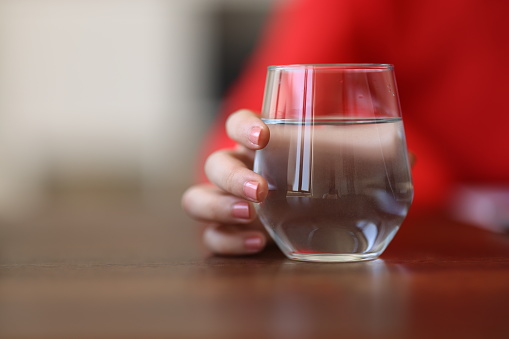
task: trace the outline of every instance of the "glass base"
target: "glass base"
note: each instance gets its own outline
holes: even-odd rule
[[[345,254],[323,253],[301,253],[291,252],[284,254],[290,259],[299,261],[314,262],[352,262],[367,261],[377,259],[381,253],[351,253]]]

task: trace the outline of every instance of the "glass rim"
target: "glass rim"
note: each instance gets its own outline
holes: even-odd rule
[[[336,69],[367,70],[371,69],[380,70],[394,70],[394,64],[362,63],[339,63],[335,64],[331,64],[300,64],[278,65],[272,65],[268,66],[268,71],[277,70],[285,70],[304,69],[308,68],[317,69],[328,69],[332,70]]]

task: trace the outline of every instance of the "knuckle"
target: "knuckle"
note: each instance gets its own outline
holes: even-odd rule
[[[232,168],[227,174],[225,178],[225,187],[228,192],[235,193],[239,191],[240,192],[239,188],[243,183],[244,182],[242,173],[244,169],[240,168]]]
[[[244,109],[240,109],[234,112],[230,115],[228,121],[230,118],[233,119],[233,120],[243,116],[250,116],[254,114],[251,110],[243,108]]]
[[[256,116],[255,113],[250,110],[246,109],[240,109],[230,115],[227,119],[225,124],[226,128],[227,134],[234,139],[239,139],[239,132],[242,131],[246,132],[249,126],[253,119],[252,118]]]
[[[230,255],[241,254],[243,253],[241,242],[242,244],[241,238],[238,233],[238,229],[236,226],[227,224],[212,224],[207,227],[203,235],[203,241],[205,246],[211,251],[216,254],[226,255]]]
[[[209,167],[210,169],[211,164],[213,164],[215,159],[221,151],[216,151],[212,153],[206,158],[204,166],[204,167],[206,171]]]
[[[224,240],[219,231],[220,225],[218,224],[208,225],[203,234],[203,242],[206,247],[211,251],[216,254],[227,254],[229,251],[227,244]]]
[[[239,118],[246,114],[246,110],[245,109],[241,109],[241,110],[236,111],[228,116],[228,117],[225,124],[227,131],[231,131],[236,125]]]
[[[191,210],[192,210],[191,206],[193,205],[194,192],[196,189],[195,185],[189,188],[183,193],[181,200],[181,206],[183,210],[189,214],[190,214]]]
[[[216,165],[223,163],[224,163],[224,158],[226,154],[226,150],[218,150],[208,156],[205,162],[204,166],[204,170],[206,175],[209,180],[213,180],[212,179],[217,172],[218,166]]]
[[[228,211],[227,212],[228,205],[224,203],[224,197],[218,193],[215,187],[208,187],[197,185],[198,186],[193,186],[186,190],[182,196],[181,201],[182,209],[191,217],[196,220],[207,221],[220,222],[227,219]]]
[[[218,204],[219,200],[215,199],[210,199],[205,207],[209,214],[209,216],[210,220],[215,221],[221,221],[224,219],[223,214],[221,208],[221,204]]]

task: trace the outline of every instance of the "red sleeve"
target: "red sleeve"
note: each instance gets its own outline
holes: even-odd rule
[[[237,110],[245,108],[258,112],[261,108],[267,67],[271,65],[314,63],[328,63],[351,62],[355,59],[346,48],[342,55],[338,55],[337,45],[350,45],[348,40],[352,37],[348,32],[350,28],[351,15],[349,15],[348,1],[340,2],[333,0],[315,1],[295,0],[293,1],[283,1],[276,6],[263,33],[259,46],[248,62],[242,75],[228,92],[222,107],[220,116],[213,127],[205,145],[203,157],[218,149],[234,146],[234,143],[227,138],[224,126],[227,116]]]
[[[463,1],[431,0],[427,2],[415,2],[400,0],[296,0],[281,2],[274,10],[257,49],[247,64],[244,72],[228,93],[216,123],[212,128],[203,150],[202,159],[215,150],[234,145],[225,135],[224,123],[228,115],[241,108],[259,111],[262,103],[267,66],[275,64],[330,63],[391,63],[395,65],[409,149],[416,154],[417,160],[413,173],[415,192],[413,210],[439,206],[444,202],[455,180],[505,179],[509,184],[509,157],[500,157],[509,145],[505,130],[509,122],[509,115],[504,114],[509,83],[500,74],[506,73],[509,50],[499,44],[507,38],[508,22],[502,14],[509,10],[508,2]],[[472,65],[482,65],[482,72],[469,71]],[[481,112],[483,119],[478,119]]]

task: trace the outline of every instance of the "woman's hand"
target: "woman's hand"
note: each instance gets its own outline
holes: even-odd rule
[[[226,123],[226,130],[229,137],[238,143],[236,149],[220,150],[208,156],[205,165],[205,174],[211,183],[192,186],[184,194],[182,198],[182,205],[184,209],[192,218],[207,223],[206,229],[203,234],[203,241],[206,247],[214,253],[225,255],[240,255],[256,253],[260,251],[265,247],[268,237],[257,217],[253,203],[262,202],[266,197],[268,189],[266,180],[252,171],[255,151],[264,148],[268,143],[270,136],[270,132],[268,128],[255,113],[247,110],[241,110],[231,115]]]

